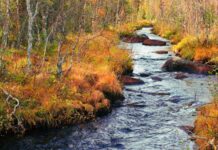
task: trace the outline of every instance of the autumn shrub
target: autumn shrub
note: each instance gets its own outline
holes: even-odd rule
[[[170,39],[173,44],[176,44],[181,41],[184,36],[180,28],[180,26],[174,24],[174,25],[164,22],[158,21],[157,20],[154,24],[153,28],[153,32],[165,38]]]
[[[95,106],[96,103],[100,102],[106,97],[104,95],[101,91],[97,90],[93,90],[95,91],[91,91],[90,95],[87,99],[87,103],[88,102],[94,106]]]
[[[196,48],[195,53],[194,60],[197,61],[209,62],[217,64],[216,61],[217,56],[218,58],[218,47],[204,47],[202,48]]]

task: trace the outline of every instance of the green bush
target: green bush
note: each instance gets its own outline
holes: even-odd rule
[[[191,36],[186,36],[188,37],[183,38],[177,45],[173,47],[173,50],[181,55],[183,58],[191,60],[194,58],[195,53],[195,49],[199,44],[198,38]]]
[[[18,73],[20,74],[10,74],[10,76],[11,80],[19,84],[23,85],[27,82],[27,78],[26,74],[22,73]]]

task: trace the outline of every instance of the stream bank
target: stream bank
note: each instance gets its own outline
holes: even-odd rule
[[[148,149],[154,150],[161,149],[173,150],[190,149],[194,149],[195,143],[191,141],[189,135],[180,128],[182,125],[193,125],[196,115],[196,108],[210,101],[212,97],[208,84],[208,80],[213,80],[213,78],[208,78],[208,76],[185,73],[186,78],[179,80],[176,78],[180,72],[164,72],[161,68],[164,63],[169,59],[175,55],[169,51],[172,48],[169,41],[151,33],[152,28],[144,28],[141,30],[137,31],[137,34],[146,34],[151,39],[167,41],[167,46],[146,46],[139,43],[121,43],[121,47],[126,48],[132,51],[132,55],[134,62],[134,77],[138,78],[144,82],[144,84],[128,86],[125,87],[124,92],[126,98],[119,108],[114,108],[111,114],[102,118],[98,118],[94,121],[86,124],[47,131],[36,132],[23,138],[12,138],[1,141],[1,149],[8,149],[12,150],[23,149],[38,149],[42,150],[53,149],[62,149],[66,150],[75,149],[133,149],[141,150]],[[162,54],[154,53],[162,50],[170,52]]]

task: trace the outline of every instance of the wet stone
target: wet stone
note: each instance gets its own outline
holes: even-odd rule
[[[143,81],[139,79],[128,76],[122,76],[121,78],[121,82],[125,85],[139,85],[144,84],[144,81]]]
[[[140,73],[139,76],[144,77],[148,77],[152,75],[151,73]]]
[[[124,133],[129,133],[133,131],[129,128],[122,128],[120,131]]]
[[[143,44],[145,45],[152,46],[165,46],[168,44],[164,41],[156,40],[146,39],[148,40],[144,40]]]
[[[163,50],[158,51],[154,52],[154,53],[162,55],[163,54],[168,54],[170,52]]]
[[[153,76],[155,77],[150,77],[153,79],[151,80],[158,81],[162,81],[163,79],[159,77]]]
[[[185,126],[180,126],[178,127],[189,135],[192,135],[194,131],[194,127],[192,126],[187,126],[189,125]]]
[[[207,75],[215,69],[211,66],[194,62],[188,60],[182,59],[178,57],[174,57],[176,58],[172,58],[166,61],[164,65],[163,64],[162,69],[163,71],[172,72],[177,72],[177,71],[190,73],[197,74],[203,74]]]
[[[121,36],[122,41],[123,41],[127,43],[141,43],[148,39],[149,39],[147,35],[140,35],[142,36],[136,35],[123,35],[125,36]]]
[[[180,99],[174,99],[170,100],[170,102],[178,104],[176,103],[178,103],[182,100]]]

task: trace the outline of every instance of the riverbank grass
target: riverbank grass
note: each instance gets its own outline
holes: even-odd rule
[[[127,23],[122,25],[115,30],[119,33],[120,38],[121,37],[128,36],[131,36],[135,34],[135,31],[140,29],[144,27],[149,27],[153,26],[153,23],[154,22],[145,20],[141,20],[133,23]]]
[[[185,59],[186,59],[203,63],[209,63],[211,64],[218,65],[218,61],[217,60],[218,56],[217,33],[218,33],[215,29],[211,31],[210,36],[208,37],[203,33],[199,34],[199,36],[195,36],[187,33],[183,33],[181,26],[175,25],[173,26],[164,22],[155,22],[154,25],[154,32],[159,35],[166,38],[172,40],[170,41],[174,44],[173,49],[173,51],[178,55]]]

